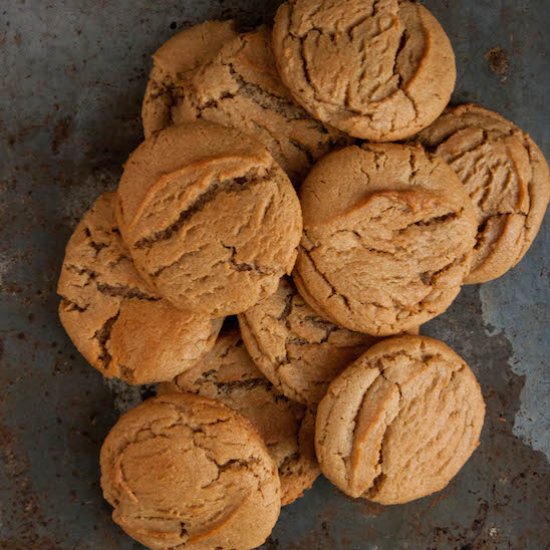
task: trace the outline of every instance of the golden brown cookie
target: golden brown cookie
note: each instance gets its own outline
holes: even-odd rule
[[[485,407],[481,391],[473,373],[462,359],[442,342],[427,337],[403,336],[385,340],[375,345],[332,382],[318,409],[316,423],[316,449],[323,473],[349,496],[366,498],[383,504],[405,503],[443,489],[463,466],[478,445],[484,418]]]
[[[148,288],[135,269],[129,254],[121,239],[115,218],[116,193],[105,193],[98,198],[79,224],[68,243],[58,285],[58,293],[62,298],[59,309],[61,322],[75,345],[89,363],[107,377],[118,377],[132,384],[145,384],[168,380],[196,363],[199,358],[213,347],[222,322],[181,312]]]
[[[183,82],[190,72],[196,69],[214,56],[225,43],[229,41],[237,35],[233,21],[208,21],[188,28],[176,34],[161,46],[153,56],[153,64],[142,105],[141,115],[145,137],[172,124],[172,108],[179,100],[183,92]]]
[[[354,136],[375,141],[393,141],[411,136],[434,121],[447,105],[454,87],[456,76],[454,54],[449,39],[434,16],[420,3],[403,0],[288,0],[277,11],[273,33],[274,53],[282,79],[296,100],[315,117]]]
[[[272,385],[255,366],[248,354],[238,331],[234,329],[219,337],[213,350],[202,359],[194,368],[175,378],[173,382],[161,384],[158,388],[159,393],[178,391],[190,392],[206,397],[217,399],[249,419],[261,435],[272,457],[278,466],[281,485],[282,505],[289,504],[301,496],[305,490],[309,489],[320,473],[314,450],[314,415],[303,406],[292,402],[275,390]]]
[[[459,292],[464,276],[469,272],[476,230],[475,214],[468,196],[453,170],[439,158],[428,154],[419,146],[391,144],[365,144],[361,147],[354,146],[326,155],[312,170],[301,188],[304,228],[294,278],[298,290],[311,307],[334,322],[350,329],[378,336],[396,334],[418,326],[446,310]]]
[[[112,519],[132,537],[152,549],[226,550],[255,548],[263,543],[272,530],[280,512],[280,485],[276,467],[259,435],[246,419],[219,402],[190,394],[172,393],[150,399],[121,417],[109,433],[101,449],[101,484],[105,499],[114,507]]]
[[[207,122],[199,122],[166,128],[145,141],[130,157],[125,166],[118,190],[120,230],[139,271],[154,289],[180,309],[216,317],[241,312],[275,291],[280,277],[292,270],[302,229],[300,204],[290,181],[265,148],[251,138],[235,130]]]
[[[302,299],[291,280],[283,277],[276,292],[238,316],[243,340],[254,362],[266,377],[286,396],[295,401],[315,407],[325,393],[329,383],[353,361],[378,340],[376,337],[348,330],[335,324],[320,316]]]
[[[550,176],[547,163],[542,153],[529,135],[498,114],[476,105],[468,104],[448,109],[440,118],[418,136],[420,141],[450,164],[460,178],[474,205],[478,225],[477,238],[471,271],[465,283],[482,283],[501,276],[518,263],[526,253],[538,232],[550,198]]]
[[[288,90],[282,83],[276,68],[271,47],[271,33],[265,26],[256,30],[236,36],[233,40],[228,41],[222,49],[198,70],[193,72],[182,86],[181,96],[172,109],[172,119],[175,124],[201,119],[236,128],[254,137],[264,144],[293,181],[301,181],[315,160],[338,145],[349,143],[350,139],[342,133],[315,120],[293,100]]]

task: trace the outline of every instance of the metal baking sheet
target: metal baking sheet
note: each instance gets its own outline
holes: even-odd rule
[[[1,0],[0,5],[0,357],[0,549],[108,550],[142,548],[111,523],[109,506],[103,502],[98,483],[98,453],[102,440],[121,410],[147,393],[106,382],[77,353],[57,321],[55,287],[64,246],[78,219],[100,191],[114,188],[125,158],[141,139],[139,109],[153,50],[177,30],[206,19],[236,17],[244,26],[270,20],[278,1],[228,0],[118,0]],[[380,549],[540,549],[549,548],[550,366],[550,219],[548,215],[537,239],[522,264],[502,278],[487,285],[466,287],[449,311],[424,327],[426,333],[443,339],[466,358],[480,379],[489,408],[480,448],[456,479],[443,492],[403,506],[385,507],[345,498],[323,478],[298,502],[286,508],[264,549]],[[459,76],[454,102],[475,101],[499,111],[529,132],[550,156],[548,0],[433,0],[425,2],[447,29],[456,50]]]

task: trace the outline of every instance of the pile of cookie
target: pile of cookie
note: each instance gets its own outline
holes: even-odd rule
[[[442,342],[419,335],[419,326],[447,310],[463,284],[486,282],[503,274],[519,262],[537,234],[550,197],[550,177],[544,156],[527,134],[501,116],[476,105],[447,107],[456,78],[453,49],[438,21],[420,4],[406,0],[289,0],[279,8],[272,31],[266,27],[239,33],[233,21],[210,21],[180,32],[157,50],[142,109],[145,140],[128,158],[117,191],[100,196],[83,218],[68,243],[58,288],[62,323],[81,354],[104,375],[133,384],[159,383],[156,395],[121,417],[106,439],[101,452],[101,484],[116,523],[148,548],[249,549],[262,545],[274,527],[281,508],[299,498],[321,472],[347,495],[387,504],[405,503],[444,488],[478,446],[485,408],[479,385],[466,363]]]

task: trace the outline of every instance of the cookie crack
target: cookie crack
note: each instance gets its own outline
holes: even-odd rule
[[[272,390],[273,386],[267,379],[257,378],[245,380],[236,380],[228,382],[223,382],[211,380],[210,383],[212,383],[222,394],[227,395],[236,390],[242,389],[243,390],[250,390],[258,388],[262,388],[269,392]]]
[[[220,242],[223,248],[230,251],[232,256],[227,260],[230,264],[234,271],[241,272],[250,272],[254,271],[261,275],[272,275],[277,273],[276,269],[270,267],[258,265],[254,262],[253,263],[247,262],[237,262],[235,259],[237,254],[237,250],[235,246],[231,245],[227,245],[222,242]]]
[[[144,292],[138,288],[125,285],[113,285],[97,282],[97,290],[103,294],[115,297],[121,297],[127,299],[134,299],[153,302],[160,301],[160,297],[153,296]]]
[[[420,280],[424,285],[432,287],[436,283],[438,278],[443,274],[451,270],[454,266],[462,264],[465,260],[467,254],[464,254],[462,257],[456,258],[438,270],[433,272],[424,272],[419,275]]]
[[[102,250],[109,247],[109,244],[105,243],[101,243],[96,241],[92,238],[92,233],[89,227],[84,227],[84,233],[87,239],[87,245],[93,249],[95,253],[96,258]]]
[[[76,302],[63,295],[60,294],[62,305],[66,312],[78,311],[76,312],[83,313],[90,307],[90,303],[83,306],[80,305]]]
[[[162,298],[151,295],[139,288],[123,284],[115,284],[105,283],[101,281],[101,274],[89,268],[78,266],[74,264],[69,264],[64,267],[69,271],[81,275],[87,275],[87,281],[82,285],[72,285],[80,288],[84,288],[93,283],[94,283],[98,292],[107,296],[148,301],[158,301]],[[66,296],[60,295],[62,299],[71,304],[76,303]],[[88,308],[88,304],[82,311]],[[73,309],[78,309],[79,305]]]
[[[376,496],[380,491],[384,482],[388,475],[384,471],[384,462],[383,458],[384,454],[384,450],[388,442],[391,427],[399,417],[401,409],[401,404],[403,400],[403,396],[402,389],[399,383],[388,379],[385,375],[383,369],[380,369],[380,376],[388,382],[394,384],[394,385],[398,391],[399,398],[397,408],[398,406],[398,411],[394,418],[386,425],[378,453],[378,460],[375,467],[380,468],[380,473],[373,479],[371,484],[364,493],[369,498]]]
[[[282,321],[286,324],[286,328],[290,330],[288,319],[292,312],[293,308],[294,296],[292,293],[288,293],[285,297],[285,301],[283,309],[281,312],[276,318],[278,321]]]
[[[135,242],[132,246],[136,249],[149,249],[160,242],[168,240],[184,226],[194,215],[203,210],[206,205],[215,200],[220,193],[234,191],[239,192],[252,185],[267,181],[273,178],[275,172],[272,166],[262,174],[258,168],[253,168],[241,176],[222,180],[216,180],[212,181],[209,187],[186,208],[182,210],[176,220],[163,229],[155,232],[149,236],[143,237]],[[180,260],[178,259],[174,263],[161,267],[157,272],[153,272],[152,276],[157,276],[164,270]]]
[[[331,291],[331,295],[326,298],[329,299],[333,296],[336,296],[340,298],[347,309],[351,311],[351,305],[347,296],[339,292],[336,288],[328,278],[325,273],[323,273],[317,265],[312,256],[311,251],[300,245],[301,250],[308,259],[313,269],[323,280]]]
[[[394,230],[394,233],[400,235],[414,227],[428,227],[443,224],[449,222],[456,221],[462,213],[463,209],[460,209],[458,212],[454,211],[449,212],[445,214],[410,223],[404,227]]]
[[[291,100],[277,95],[256,84],[247,81],[236,69],[233,63],[228,63],[227,65],[230,74],[238,86],[237,94],[232,94],[233,96],[240,93],[251,100],[263,109],[273,111],[279,114],[290,121],[310,119],[305,110],[298,106]],[[322,126],[321,122],[315,121],[318,126]]]
[[[86,275],[87,279],[83,285],[73,285],[78,287],[83,288],[87,286],[98,277],[98,273],[90,268],[79,266],[75,264],[67,264],[64,268],[68,271],[74,273],[78,275]]]
[[[110,339],[113,328],[120,314],[120,309],[116,314],[106,320],[103,324],[101,328],[94,333],[93,338],[97,340],[100,348],[100,354],[98,355],[98,359],[102,364],[104,370],[108,370],[111,362],[112,358],[107,346]]]

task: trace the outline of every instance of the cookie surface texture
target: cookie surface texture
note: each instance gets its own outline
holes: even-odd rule
[[[375,345],[332,382],[318,409],[316,424],[316,449],[323,473],[345,493],[355,498],[361,497],[383,504],[405,503],[440,490],[456,475],[478,445],[485,412],[483,397],[474,375],[462,359],[442,342],[427,337],[403,336],[386,340]]]
[[[261,27],[253,31],[239,35],[229,42],[207,63],[198,70],[193,72],[183,86],[181,98],[172,109],[172,119],[175,124],[201,119],[236,128],[262,142],[293,181],[301,181],[315,160],[340,144],[350,143],[350,137],[314,119],[294,101],[290,93],[279,77],[275,64],[271,47],[271,35],[268,27]]]
[[[307,411],[305,407],[291,401],[279,393],[254,365],[244,346],[238,330],[231,330],[220,336],[213,350],[202,359],[195,367],[173,381],[159,386],[158,392],[184,391],[219,400],[249,419],[258,431],[279,469],[283,505],[289,504],[302,495],[305,490],[309,489],[320,473],[314,450],[314,415]]]
[[[145,384],[169,380],[192,365],[214,345],[222,320],[211,320],[207,317],[193,316],[178,310],[148,287],[135,269],[128,251],[122,242],[115,217],[117,199],[115,193],[105,193],[98,198],[80,222],[68,243],[58,286],[58,293],[62,298],[59,309],[61,322],[75,345],[89,363],[107,377],[118,377],[132,384]]]
[[[276,467],[260,437],[247,420],[219,402],[189,394],[165,394],[150,399],[121,417],[108,435],[101,450],[101,484],[105,499],[114,507],[112,519],[131,536],[152,550],[175,548],[195,550],[231,549],[248,550],[261,545],[269,535],[278,517],[280,509],[280,486]]]
[[[226,42],[237,36],[233,21],[207,21],[177,33],[160,47],[153,56],[153,65],[147,85],[142,106],[141,116],[145,138],[162,129],[172,124],[172,108],[180,99],[183,93],[184,82],[188,75],[214,56]]]
[[[419,326],[444,311],[458,294],[465,275],[469,272],[475,239],[476,225],[473,207],[464,188],[451,168],[439,158],[428,154],[419,146],[391,144],[366,144],[346,148],[326,156],[312,169],[301,189],[301,198],[304,220],[304,230],[294,276],[298,290],[305,300],[322,315],[349,329],[379,336],[397,334]]]
[[[118,213],[121,232],[139,271],[155,290],[182,310],[218,317],[243,311],[276,290],[280,277],[292,270],[302,229],[300,204],[290,181],[265,148],[257,142],[233,129],[206,122],[196,122],[191,124],[166,128],[145,141],[130,157],[125,166],[118,190],[120,206]]]
[[[468,104],[448,109],[437,121],[419,135],[419,140],[427,147],[443,158],[455,170],[474,204],[478,228],[472,268],[466,283],[481,283],[497,278],[517,264],[526,253],[537,234],[547,207],[550,195],[550,177],[547,163],[541,151],[529,136],[515,125],[498,114],[473,104]]]
[[[447,105],[454,87],[456,72],[454,54],[449,39],[438,22],[428,10],[420,4],[406,0],[289,0],[280,7],[276,15],[273,36],[274,53],[282,79],[298,102],[315,117],[354,136],[375,141],[395,141],[411,136],[434,121]]]
[[[315,407],[326,392],[329,383],[368,348],[377,341],[375,337],[345,329],[320,316],[300,296],[291,280],[283,277],[276,292],[239,316],[239,323],[243,339],[249,352],[255,363],[268,379],[286,396],[295,401]]]

